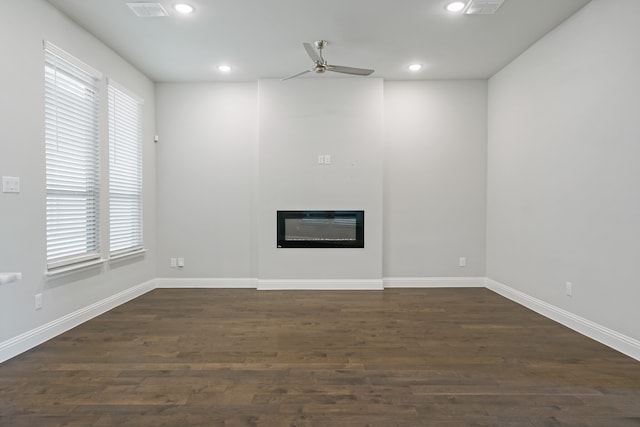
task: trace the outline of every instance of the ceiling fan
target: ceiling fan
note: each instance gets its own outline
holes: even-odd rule
[[[368,69],[349,67],[337,65],[331,65],[323,58],[322,51],[329,43],[325,40],[318,40],[314,42],[317,52],[310,43],[303,43],[304,48],[314,64],[313,68],[282,78],[281,81],[291,79],[310,72],[314,72],[320,74],[329,71],[347,74],[363,76],[367,76],[373,73],[375,70]]]

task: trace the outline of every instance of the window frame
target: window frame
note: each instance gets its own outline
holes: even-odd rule
[[[144,245],[143,154],[142,138],[143,128],[143,112],[144,100],[112,79],[107,79],[108,113],[109,189],[109,252],[111,260],[145,252]],[[120,152],[124,152],[127,156],[124,162],[118,162]]]
[[[100,160],[100,86],[102,79],[101,73],[49,42],[44,41],[44,98],[46,216],[46,250],[47,272],[51,274],[98,262],[101,257],[100,199],[101,195]]]

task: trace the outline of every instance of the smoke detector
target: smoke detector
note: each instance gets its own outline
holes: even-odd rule
[[[132,10],[135,15],[142,18],[163,17],[168,16],[168,13],[160,3],[142,2],[133,2],[131,3],[126,3],[128,7]]]
[[[504,0],[471,0],[464,13],[472,15],[475,14],[495,14],[502,4],[503,4]]]

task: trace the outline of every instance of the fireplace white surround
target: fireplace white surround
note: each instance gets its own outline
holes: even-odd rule
[[[382,282],[383,145],[383,79],[301,79],[282,82],[278,80],[261,80],[258,85],[258,109],[260,116],[258,131],[258,190],[257,198],[258,250],[258,280],[353,280]],[[275,240],[277,235],[275,213],[279,210],[341,210],[358,209],[366,211],[365,244],[364,249],[278,249]],[[317,158],[320,153],[330,153],[331,161],[329,165],[318,165]]]

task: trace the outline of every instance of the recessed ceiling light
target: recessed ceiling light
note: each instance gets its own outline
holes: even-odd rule
[[[228,65],[220,65],[219,67],[218,65],[218,70],[222,72],[229,72],[231,69],[232,68]]]
[[[446,10],[453,13],[462,11],[465,7],[466,3],[462,1],[454,1],[449,3],[445,6]]]
[[[412,71],[418,71],[422,68],[422,64],[412,64],[407,68]]]
[[[188,14],[193,12],[194,10],[193,6],[190,5],[185,3],[179,3],[174,5],[174,9],[180,13],[184,14]]]

